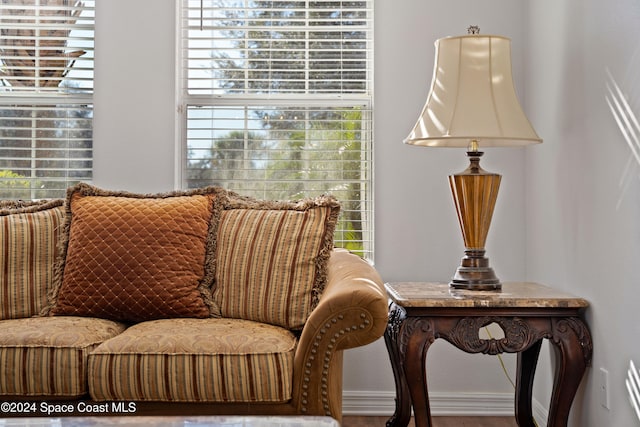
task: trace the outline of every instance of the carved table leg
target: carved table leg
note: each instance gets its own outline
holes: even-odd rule
[[[537,341],[531,347],[517,354],[517,371],[516,384],[515,411],[516,419],[519,427],[534,427],[532,404],[532,391],[536,367],[542,343],[542,339]]]
[[[567,425],[570,408],[586,368],[591,363],[592,351],[592,343],[588,329],[582,320],[577,318],[565,318],[552,321],[552,337],[551,341],[555,350],[556,360],[555,376],[548,421],[548,427],[563,427]]]
[[[384,335],[385,342],[392,366],[396,388],[395,411],[391,418],[386,423],[386,427],[406,427],[410,421],[411,413],[411,399],[408,386],[405,378],[402,358],[400,354],[399,332],[405,319],[405,311],[394,304],[391,304],[390,308],[388,325]]]
[[[426,355],[429,347],[435,340],[434,326],[432,320],[424,318],[409,318],[405,324],[401,332],[402,336],[402,341],[407,343],[401,349],[401,355],[404,359],[404,370],[407,383],[409,387],[414,415],[415,427],[431,427],[431,415],[428,395],[426,365]]]

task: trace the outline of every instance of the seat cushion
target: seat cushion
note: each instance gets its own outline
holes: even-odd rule
[[[213,297],[223,317],[236,318],[268,323],[294,330],[302,329],[326,284],[326,268],[333,246],[333,235],[340,208],[336,199],[330,196],[294,201],[269,201],[252,199],[229,192],[229,201],[221,215],[218,231],[216,257],[216,277]]]
[[[136,324],[120,335],[101,344],[89,355],[89,386],[91,397],[96,400],[207,402],[284,402],[291,398],[292,369],[296,339],[291,332],[275,326],[235,319],[163,319]]]
[[[37,314],[47,305],[47,294],[53,284],[55,258],[57,251],[57,244],[64,219],[63,199],[47,201],[16,201],[6,200],[0,201],[0,319],[11,319],[29,317]]]
[[[78,317],[42,317],[5,320],[0,321],[0,396],[50,396],[76,398],[87,394],[88,390],[86,377],[87,367],[87,356],[97,345],[125,330],[125,325],[108,320]]]
[[[221,205],[218,195],[222,190],[216,187],[172,193],[149,195],[106,191],[83,183],[69,189],[67,205],[68,214],[62,241],[63,250],[57,268],[50,313],[54,315],[74,315],[105,318],[118,321],[133,322],[162,318],[185,317],[207,317],[218,314],[212,299],[210,288],[214,278],[213,267],[216,229]]]

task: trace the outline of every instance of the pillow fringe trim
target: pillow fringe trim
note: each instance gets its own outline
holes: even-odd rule
[[[53,199],[49,200],[0,200],[0,216],[4,216],[21,213],[33,213],[61,206],[64,204],[64,199]]]
[[[318,304],[327,282],[327,270],[328,260],[334,248],[334,233],[341,207],[339,202],[332,194],[325,194],[316,197],[290,201],[268,200],[263,200],[241,195],[232,191],[227,190],[228,198],[225,209],[285,210],[305,211],[313,208],[324,207],[329,208],[330,212],[325,221],[325,232],[322,238],[321,248],[315,259],[315,272],[314,283],[311,291],[312,295],[311,310],[313,310]]]
[[[57,304],[60,289],[63,282],[65,261],[69,243],[69,233],[72,221],[71,206],[71,199],[73,194],[77,193],[83,196],[124,197],[141,199],[150,198],[163,198],[198,195],[215,195],[211,208],[212,214],[209,226],[205,259],[205,274],[197,288],[200,292],[204,302],[210,311],[210,317],[220,317],[220,309],[214,300],[212,294],[213,282],[215,275],[215,239],[222,209],[226,199],[226,190],[216,186],[211,186],[190,190],[179,190],[163,193],[141,194],[124,191],[116,191],[104,190],[85,183],[80,183],[67,189],[67,197],[63,201],[65,208],[65,218],[57,251],[58,252],[53,274],[53,285],[48,294],[48,304],[41,310],[39,317],[51,316],[53,309]]]

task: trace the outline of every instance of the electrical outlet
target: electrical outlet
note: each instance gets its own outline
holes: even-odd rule
[[[603,368],[600,368],[599,377],[599,382],[600,402],[603,407],[610,410],[609,387],[609,374],[607,370]]]

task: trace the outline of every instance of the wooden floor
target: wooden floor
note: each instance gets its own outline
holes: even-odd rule
[[[479,416],[477,417],[433,417],[433,427],[517,427],[517,423],[513,417],[493,417]],[[342,427],[384,427],[388,417],[350,416],[343,416]],[[415,427],[412,419],[409,424],[409,427]]]

